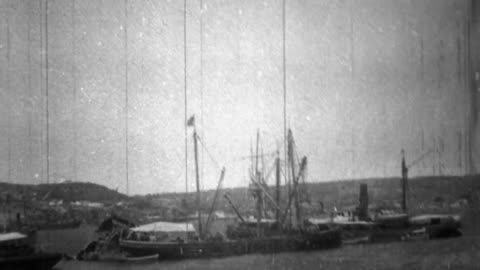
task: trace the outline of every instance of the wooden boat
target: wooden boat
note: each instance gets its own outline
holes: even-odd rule
[[[156,242],[120,239],[120,248],[135,256],[147,256],[151,254],[158,254],[159,260],[177,259],[200,258],[218,257],[247,254],[252,253],[272,253],[289,251],[310,250],[317,250],[337,247],[341,245],[340,232],[337,228],[328,231],[306,232],[299,232],[287,234],[283,234],[261,237],[246,238],[231,240],[227,239],[223,240],[202,241],[181,243],[182,242]]]
[[[116,253],[118,254],[103,254],[99,255],[95,261],[109,262],[122,263],[127,263],[138,264],[154,262],[158,261],[158,254],[147,255],[145,256],[128,256],[124,254]]]
[[[425,228],[428,238],[437,238],[457,236],[461,236],[460,226],[461,228],[460,216],[456,215],[448,215],[430,214],[425,215],[419,215],[410,217],[408,221],[410,226],[414,228]]]
[[[38,252],[32,247],[31,242],[32,240],[26,235],[15,232],[0,234],[0,269],[5,270],[31,270],[49,270],[54,266],[62,259],[62,255],[57,253],[48,253]]]
[[[158,260],[158,254],[155,254],[151,255],[144,256],[130,257],[126,257],[121,261],[126,262],[133,262],[137,263],[142,262],[149,262]]]
[[[62,256],[61,254],[45,253],[38,253],[34,254],[22,256],[18,256],[5,258],[0,258],[0,269],[5,270],[47,270],[51,269],[61,260]]]

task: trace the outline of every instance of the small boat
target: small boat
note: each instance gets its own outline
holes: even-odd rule
[[[128,257],[130,256],[125,257],[123,261],[126,262],[147,262],[154,261],[158,260],[158,254],[154,254],[152,255],[142,256],[132,257]]]
[[[0,234],[0,269],[5,270],[45,270],[49,270],[57,264],[62,259],[62,255],[58,253],[51,253],[37,252],[33,247],[31,238],[24,234],[16,232],[11,232],[9,233],[4,233]]]
[[[460,236],[461,234],[460,228],[461,226],[460,216],[456,215],[427,214],[425,215],[419,215],[410,217],[408,221],[410,226],[414,228],[425,228],[428,238],[438,238],[445,237]]]
[[[159,256],[156,254],[141,256],[128,256],[125,254],[120,254],[116,253],[118,254],[104,254],[98,255],[97,260],[98,261],[106,262],[127,263],[148,263],[158,261]]]

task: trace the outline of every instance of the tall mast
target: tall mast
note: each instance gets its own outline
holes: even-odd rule
[[[279,151],[277,151],[276,166],[276,195],[275,200],[278,207],[280,204],[280,163],[280,156]],[[281,209],[277,208],[276,213],[276,219],[278,223],[280,216],[280,210]]]
[[[197,135],[195,125],[194,127],[194,131],[193,135],[194,143],[195,165],[196,181],[196,187],[197,191],[196,198],[196,203],[198,211],[198,222],[199,234],[201,238],[203,236],[202,227],[201,215],[200,200],[200,182],[199,178],[198,157],[198,152],[197,139]]]
[[[259,182],[260,174],[258,169],[259,149],[259,131],[257,128],[257,139],[256,146],[255,165],[255,169],[253,177],[254,177],[256,183],[253,183],[254,193],[256,197],[257,223],[257,237],[260,237],[261,233],[261,229],[260,224],[262,216],[262,200],[261,198],[262,194],[260,188],[260,180]]]
[[[291,130],[289,130],[288,133],[288,156],[291,168],[292,179],[294,179],[291,181],[297,182],[298,180],[295,173],[295,168],[294,149],[293,136]],[[297,226],[301,226],[301,219],[299,203],[298,192],[298,183],[294,183],[294,188],[291,192],[293,193],[294,199],[294,204]]]
[[[255,169],[254,174],[255,172],[255,177],[257,177],[258,171],[258,164],[259,160],[258,162],[259,154],[259,131],[257,128],[257,139],[256,146],[255,163]]]

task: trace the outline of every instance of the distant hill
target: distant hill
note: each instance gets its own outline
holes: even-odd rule
[[[91,183],[70,182],[71,183],[29,185],[23,185],[4,183],[0,183],[0,200],[4,200],[7,193],[14,200],[20,200],[23,193],[30,198],[50,200],[56,199],[67,201],[91,201],[109,203],[127,200],[135,205],[139,209],[150,209],[154,210],[176,208],[190,214],[197,210],[196,193],[174,193],[139,195],[131,197],[97,184]],[[361,183],[366,183],[368,187],[369,201],[370,205],[398,205],[401,197],[400,178],[377,178],[313,183],[307,183],[300,186],[301,199],[310,201],[310,206],[317,209],[323,206],[326,211],[330,211],[334,206],[338,208],[349,207],[357,205],[359,197],[359,188]],[[449,204],[461,200],[480,205],[480,175],[473,176],[441,176],[421,177],[409,179],[408,201],[410,208],[421,208],[425,205],[438,204],[442,203]],[[243,214],[254,214],[255,202],[247,187],[234,188],[222,189],[218,199],[216,209],[232,212],[230,205],[223,197],[227,192],[235,205]],[[201,191],[201,199],[200,208],[204,211],[209,211],[215,195],[215,190]],[[286,203],[286,186],[281,186],[282,208]],[[273,196],[275,187],[270,187],[269,193]]]
[[[0,185],[1,194],[9,194],[12,199],[21,198],[22,194],[31,198],[35,197],[38,201],[43,199],[48,200],[80,201],[111,202],[116,202],[122,200],[128,199],[129,197],[114,190],[112,190],[104,186],[87,182],[74,182],[50,184],[30,185],[23,185],[6,183],[2,182]]]
[[[369,201],[370,205],[385,206],[399,205],[401,198],[400,178],[374,178],[366,179],[335,181],[330,182],[308,183],[299,187],[304,200],[308,199],[315,208],[322,206],[329,212],[334,206],[338,208],[354,206],[358,204],[360,183],[366,183],[368,187]],[[480,200],[480,175],[472,176],[433,176],[410,178],[408,184],[408,201],[410,208],[418,209],[428,205],[442,203],[450,204],[460,200],[466,200],[469,204],[476,203]],[[255,201],[246,187],[221,189],[221,196],[218,200],[217,209],[232,212],[231,208],[222,195],[228,193],[236,206],[243,213],[253,214]],[[185,204],[191,209],[196,209],[195,193],[170,193],[146,196],[172,200],[177,199],[183,199]],[[201,208],[206,211],[210,208],[215,194],[215,190],[201,191]],[[281,186],[282,205],[286,205],[286,186]],[[273,197],[275,187],[270,187],[270,193]]]

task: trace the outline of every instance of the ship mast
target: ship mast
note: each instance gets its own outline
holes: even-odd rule
[[[257,237],[261,237],[261,224],[260,226],[262,215],[262,193],[260,189],[260,174],[258,169],[259,147],[259,130],[257,130],[256,154],[255,165],[255,172],[254,170],[255,175],[253,177],[257,183],[253,183],[254,187],[254,195],[256,196],[257,224]]]
[[[193,124],[194,130],[193,134],[194,146],[195,167],[196,183],[196,191],[197,189],[196,199],[198,218],[198,228],[200,237],[204,236],[203,235],[202,228],[201,214],[200,203],[200,182],[199,177],[198,156],[198,148],[196,128],[194,122]]]
[[[276,166],[276,195],[275,200],[278,207],[280,204],[280,180],[281,175],[280,168],[280,162],[279,151],[277,151]],[[276,218],[277,222],[279,222],[280,216],[280,208],[277,208],[276,213]]]

